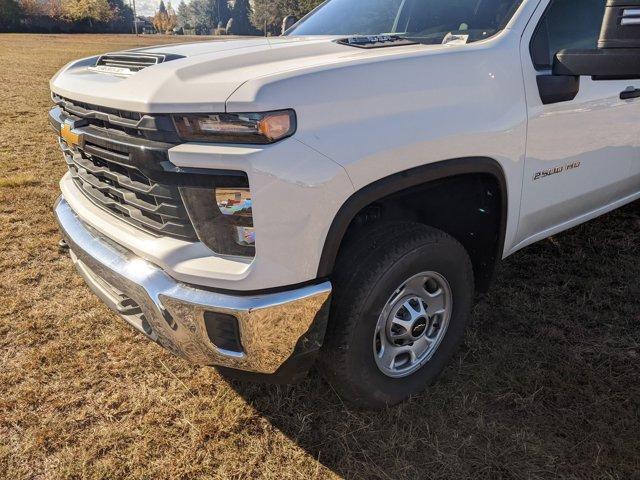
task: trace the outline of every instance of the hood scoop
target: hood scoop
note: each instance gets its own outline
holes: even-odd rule
[[[101,55],[94,66],[89,68],[90,71],[126,77],[136,73],[148,67],[185,57],[181,55],[171,54],[157,54],[133,52],[124,52],[120,53],[112,53]]]

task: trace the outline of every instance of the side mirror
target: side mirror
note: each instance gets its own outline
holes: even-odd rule
[[[555,55],[553,70],[554,75],[588,75],[597,80],[614,79],[627,79],[640,78],[640,0],[608,0],[606,7],[597,50],[564,50]]]
[[[297,20],[296,16],[292,15],[288,15],[283,19],[282,28],[282,34],[283,34],[293,26],[297,21]]]
[[[597,49],[589,50],[562,50],[555,55],[551,75],[537,77],[542,100],[544,104],[573,100],[579,91],[579,76],[590,76],[595,80],[607,80],[640,79],[640,0],[608,0],[607,2]]]
[[[640,48],[621,48],[619,49],[575,50],[562,50],[556,54],[553,66],[553,75],[568,76],[591,76],[595,80],[640,79]]]

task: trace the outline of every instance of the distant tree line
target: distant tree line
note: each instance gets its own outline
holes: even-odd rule
[[[157,12],[150,20],[157,33],[253,35],[279,35],[282,30],[283,20],[289,16],[300,19],[323,0],[192,0],[188,2],[181,0],[176,11],[170,3],[160,0]],[[0,0],[0,31],[65,32],[98,32],[131,33],[133,24],[133,13],[131,8],[121,0]]]
[[[130,7],[121,0],[0,0],[0,31],[51,32],[101,32],[118,33],[131,32],[133,21],[133,13]]]
[[[177,27],[196,34],[220,34],[241,35],[280,34],[284,18],[291,15],[299,19],[322,2],[324,0],[192,0],[188,3],[181,0],[177,13]]]

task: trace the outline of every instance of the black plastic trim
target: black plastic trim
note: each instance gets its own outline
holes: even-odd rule
[[[579,92],[580,86],[580,77],[578,76],[538,75],[536,79],[542,103],[545,105],[574,100]]]
[[[532,35],[529,45],[529,51],[532,62],[536,71],[543,71],[550,70],[553,66],[554,59],[553,56],[545,59],[550,63],[537,63],[540,58],[543,54],[546,58],[549,53],[549,39],[548,32],[545,33],[545,37],[541,39],[537,36],[541,33],[541,30],[547,28],[546,19],[547,15],[554,4],[556,0],[550,0],[544,11],[540,17]],[[605,5],[603,5],[603,18],[605,11]]]
[[[536,71],[543,71],[551,68],[552,58],[547,59],[548,63],[539,63],[538,61],[543,56],[548,56],[549,52],[549,39],[548,32],[543,32],[543,29],[547,29],[546,16],[552,5],[554,0],[551,0],[540,17],[529,42],[529,54]],[[544,37],[540,37],[538,36],[544,33]]]
[[[212,344],[221,349],[236,352],[243,352],[244,350],[241,341],[238,320],[235,316],[223,313],[210,311],[204,311],[204,321],[207,334]]]
[[[639,18],[638,9],[640,5],[640,0],[608,0],[606,7],[601,34],[598,43],[598,48],[604,49],[619,48],[640,48],[640,24],[635,23]],[[634,23],[626,23],[625,20],[633,20]]]
[[[331,276],[341,243],[352,221],[361,210],[376,201],[403,190],[438,180],[465,174],[489,174],[496,178],[500,185],[502,206],[501,213],[500,233],[495,256],[496,260],[502,258],[506,228],[508,209],[508,191],[504,171],[498,162],[493,159],[485,157],[469,157],[442,161],[400,172],[377,181],[363,188],[354,194],[343,204],[333,221],[326,238],[317,273],[318,278],[327,278]]]
[[[629,100],[633,99],[640,98],[640,89],[637,89],[631,88],[620,93],[620,99],[623,100]]]
[[[308,286],[319,285],[328,281],[328,278],[318,278],[292,285],[287,285],[262,289],[246,290],[240,290],[228,289],[192,284],[183,282],[185,285],[190,286],[195,289],[203,290],[228,295],[243,297],[272,294],[286,292],[300,289]]]
[[[556,54],[553,67],[553,74],[560,76],[591,76],[595,80],[640,79],[640,48],[633,49],[629,48],[617,48],[619,49],[585,50],[562,50]]]

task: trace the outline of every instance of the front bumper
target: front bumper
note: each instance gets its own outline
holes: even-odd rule
[[[176,281],[161,269],[106,238],[80,220],[62,196],[54,207],[62,236],[68,245],[75,265],[91,289],[113,310],[140,332],[178,356],[200,365],[215,365],[254,373],[272,375],[293,364],[296,358],[308,358],[318,351],[322,343],[326,325],[331,288],[330,282],[298,288],[283,292],[257,295],[230,295],[202,289]],[[204,319],[205,312],[215,312],[236,317],[242,347],[240,351],[223,350],[212,343]]]

